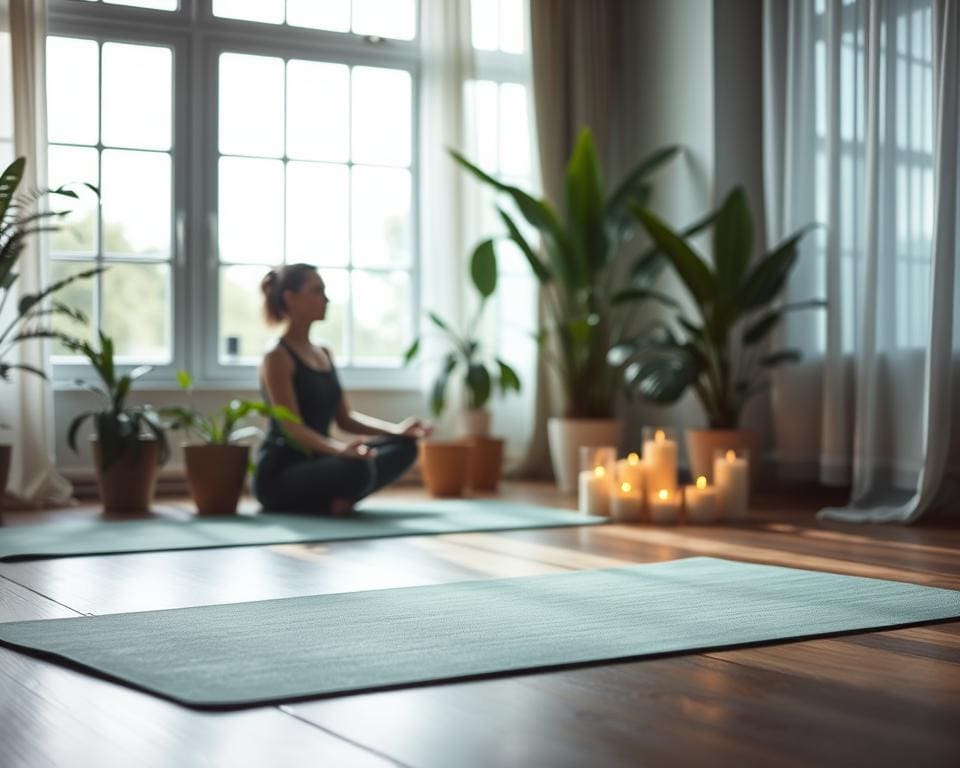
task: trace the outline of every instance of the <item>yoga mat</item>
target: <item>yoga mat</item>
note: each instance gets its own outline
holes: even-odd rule
[[[0,643],[70,662],[169,699],[195,707],[235,707],[489,675],[839,633],[960,617],[960,592],[887,581],[698,557],[655,564],[519,578],[486,580],[157,611],[0,624]]]
[[[494,500],[460,499],[409,501],[379,501],[372,499],[361,503],[353,514],[341,516],[267,514],[220,517],[196,517],[186,521],[163,519],[115,521],[93,520],[0,528],[0,560],[6,561],[75,556],[348,540],[403,536],[590,525],[608,522],[608,518],[583,515],[574,511]]]

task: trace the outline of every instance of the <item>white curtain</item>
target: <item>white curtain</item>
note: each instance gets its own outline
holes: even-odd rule
[[[957,434],[958,408],[951,408],[950,395],[957,369],[957,285],[954,267],[957,253],[957,38],[956,3],[933,0],[766,0],[764,26],[765,178],[770,245],[813,220],[825,225],[806,240],[787,292],[789,300],[826,297],[828,311],[788,314],[781,340],[805,353],[808,363],[779,373],[773,397],[777,445],[785,462],[813,461],[823,482],[852,485],[848,507],[822,511],[824,517],[854,521],[910,521],[950,499],[956,467],[950,459],[951,434]],[[819,424],[806,416],[820,410]]]
[[[63,504],[71,498],[71,484],[56,472],[53,455],[54,435],[53,398],[50,386],[38,377],[15,373],[11,384],[0,383],[3,393],[0,421],[12,428],[13,460],[4,506],[40,506]],[[15,155],[27,157],[26,173],[19,189],[43,188],[46,181],[46,127],[45,58],[46,16],[44,0],[9,0],[0,7],[0,19],[9,26],[11,63],[14,147]],[[46,261],[42,239],[32,237],[19,262],[19,279],[14,289],[21,294],[38,290],[46,281]],[[36,341],[18,345],[14,352],[21,362],[48,372],[50,368],[47,345]]]
[[[484,101],[474,83],[485,76],[478,70],[471,32],[472,0],[421,0],[422,69],[420,106],[422,302],[424,310],[432,310],[463,331],[472,319],[477,299],[469,277],[469,259],[475,245],[485,238],[502,234],[502,225],[494,209],[495,196],[458,166],[448,153],[448,148],[456,149],[497,175],[485,160],[484,147],[493,141],[496,158],[501,137],[484,136],[480,126],[490,122],[486,109],[498,110],[500,101],[495,95],[492,106]],[[492,432],[505,439],[508,470],[526,453],[533,425],[535,344],[522,330],[516,321],[533,310],[533,287],[525,263],[519,276],[509,253],[498,247],[500,278],[496,294],[488,304],[480,334],[488,352],[504,358],[519,373],[523,386],[521,393],[502,398],[495,393],[488,404],[493,416]],[[421,389],[427,398],[448,346],[431,322],[423,320],[420,328],[422,343]],[[457,414],[464,405],[462,379],[459,373],[448,388],[448,405],[438,427],[441,432],[451,434],[458,432]],[[509,120],[495,120],[497,134]]]

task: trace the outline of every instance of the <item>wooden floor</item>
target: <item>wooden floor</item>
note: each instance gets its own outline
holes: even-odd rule
[[[921,627],[759,647],[334,698],[226,713],[201,713],[0,647],[0,766],[299,766],[548,766],[552,768],[633,765],[793,765],[960,766],[960,621]],[[656,528],[624,525],[127,555],[0,563],[0,621],[64,617],[563,571],[707,555],[960,589],[960,527],[858,527],[815,523],[815,500],[795,496],[760,502],[750,521],[739,526]],[[502,496],[570,506],[547,486],[517,485],[504,487]],[[57,513],[7,513],[6,523],[16,525],[97,513],[90,506]],[[156,512],[176,516],[189,514],[188,502],[163,501]],[[402,490],[393,495],[419,495],[420,491]]]

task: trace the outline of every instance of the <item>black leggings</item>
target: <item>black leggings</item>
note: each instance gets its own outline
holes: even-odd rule
[[[336,455],[317,455],[308,457],[284,445],[267,446],[261,451],[253,484],[256,497],[267,511],[295,511],[328,514],[332,499],[356,501],[382,488],[396,479],[413,464],[417,456],[417,444],[415,438],[395,436],[371,438],[365,442],[376,449],[377,455],[371,459],[349,458]]]

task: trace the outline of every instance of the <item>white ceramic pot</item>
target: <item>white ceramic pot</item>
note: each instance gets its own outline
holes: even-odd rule
[[[583,446],[610,446],[619,447],[623,430],[623,422],[616,419],[572,419],[553,417],[548,420],[548,434],[550,453],[554,476],[561,493],[570,494],[576,493],[579,468],[579,448]]]
[[[463,409],[460,414],[460,431],[464,437],[486,437],[490,435],[491,419],[491,412],[483,407],[479,409]]]

